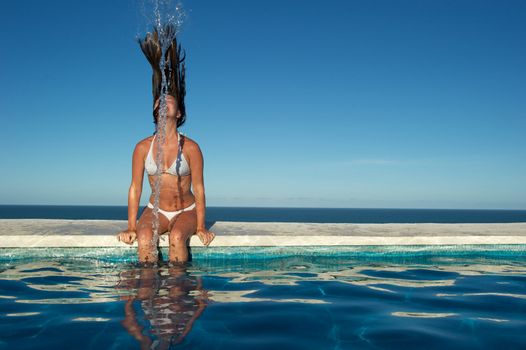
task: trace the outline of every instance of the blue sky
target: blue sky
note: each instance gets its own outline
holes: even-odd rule
[[[187,53],[187,122],[180,130],[200,144],[205,159],[204,178],[208,206],[230,206],[526,209],[526,45],[526,1],[441,0],[217,1],[183,1],[187,14],[180,40]],[[0,204],[71,204],[126,205],[131,176],[131,158],[135,144],[155,131],[151,116],[151,70],[135,39],[147,31],[139,7],[142,1],[0,1],[1,53],[0,78],[0,155],[3,163],[0,175]],[[141,205],[145,205],[151,192],[145,177]]]

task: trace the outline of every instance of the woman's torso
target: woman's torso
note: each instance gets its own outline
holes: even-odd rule
[[[191,175],[190,166],[187,153],[185,155],[185,144],[187,139],[184,135],[179,135],[179,140],[166,141],[162,148],[163,152],[162,159],[162,171],[168,171],[161,174],[161,184],[159,202],[159,207],[164,210],[169,211],[174,211],[182,209],[190,205],[195,202],[195,198],[191,190]],[[155,173],[157,170],[157,161],[156,157],[158,142],[156,135],[147,138],[149,150],[144,159],[145,168],[152,192],[149,202],[154,203]]]

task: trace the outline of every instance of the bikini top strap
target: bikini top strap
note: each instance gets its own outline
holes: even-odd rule
[[[151,142],[149,150],[149,153],[151,153],[153,149],[153,147],[155,140],[156,135],[154,135]]]
[[[178,143],[178,153],[177,157],[179,157],[179,152],[181,152],[181,140],[180,133],[181,132],[177,131]]]

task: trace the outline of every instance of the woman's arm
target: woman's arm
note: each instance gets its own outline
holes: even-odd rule
[[[215,233],[208,231],[205,226],[205,210],[206,206],[205,195],[205,191],[203,175],[204,162],[202,153],[199,146],[195,142],[195,147],[193,147],[190,156],[191,177],[195,200],[196,208],[197,224],[196,233],[204,245],[208,246],[215,236]]]
[[[191,176],[192,186],[194,194],[196,206],[197,224],[197,230],[205,229],[205,212],[206,204],[204,182],[203,174],[204,164],[203,156],[200,148],[195,142],[195,146],[190,156],[191,172]]]
[[[143,180],[144,172],[143,151],[142,142],[137,144],[133,153],[132,162],[132,181],[129,189],[128,198],[128,230],[136,231],[137,216],[142,189]]]

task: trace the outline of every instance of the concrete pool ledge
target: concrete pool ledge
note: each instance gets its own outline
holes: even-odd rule
[[[208,229],[217,235],[209,247],[248,246],[333,246],[368,245],[421,245],[526,244],[526,223],[481,223],[451,224],[425,223],[403,224],[396,223],[376,224],[325,223],[256,222],[239,222],[217,221],[208,225]],[[47,247],[137,247],[137,242],[131,246],[117,241],[116,233],[127,228],[127,220],[67,220],[45,219],[0,219],[0,248]],[[190,241],[190,246],[203,246],[195,234]],[[160,246],[168,246],[168,238],[166,234],[161,237]]]

